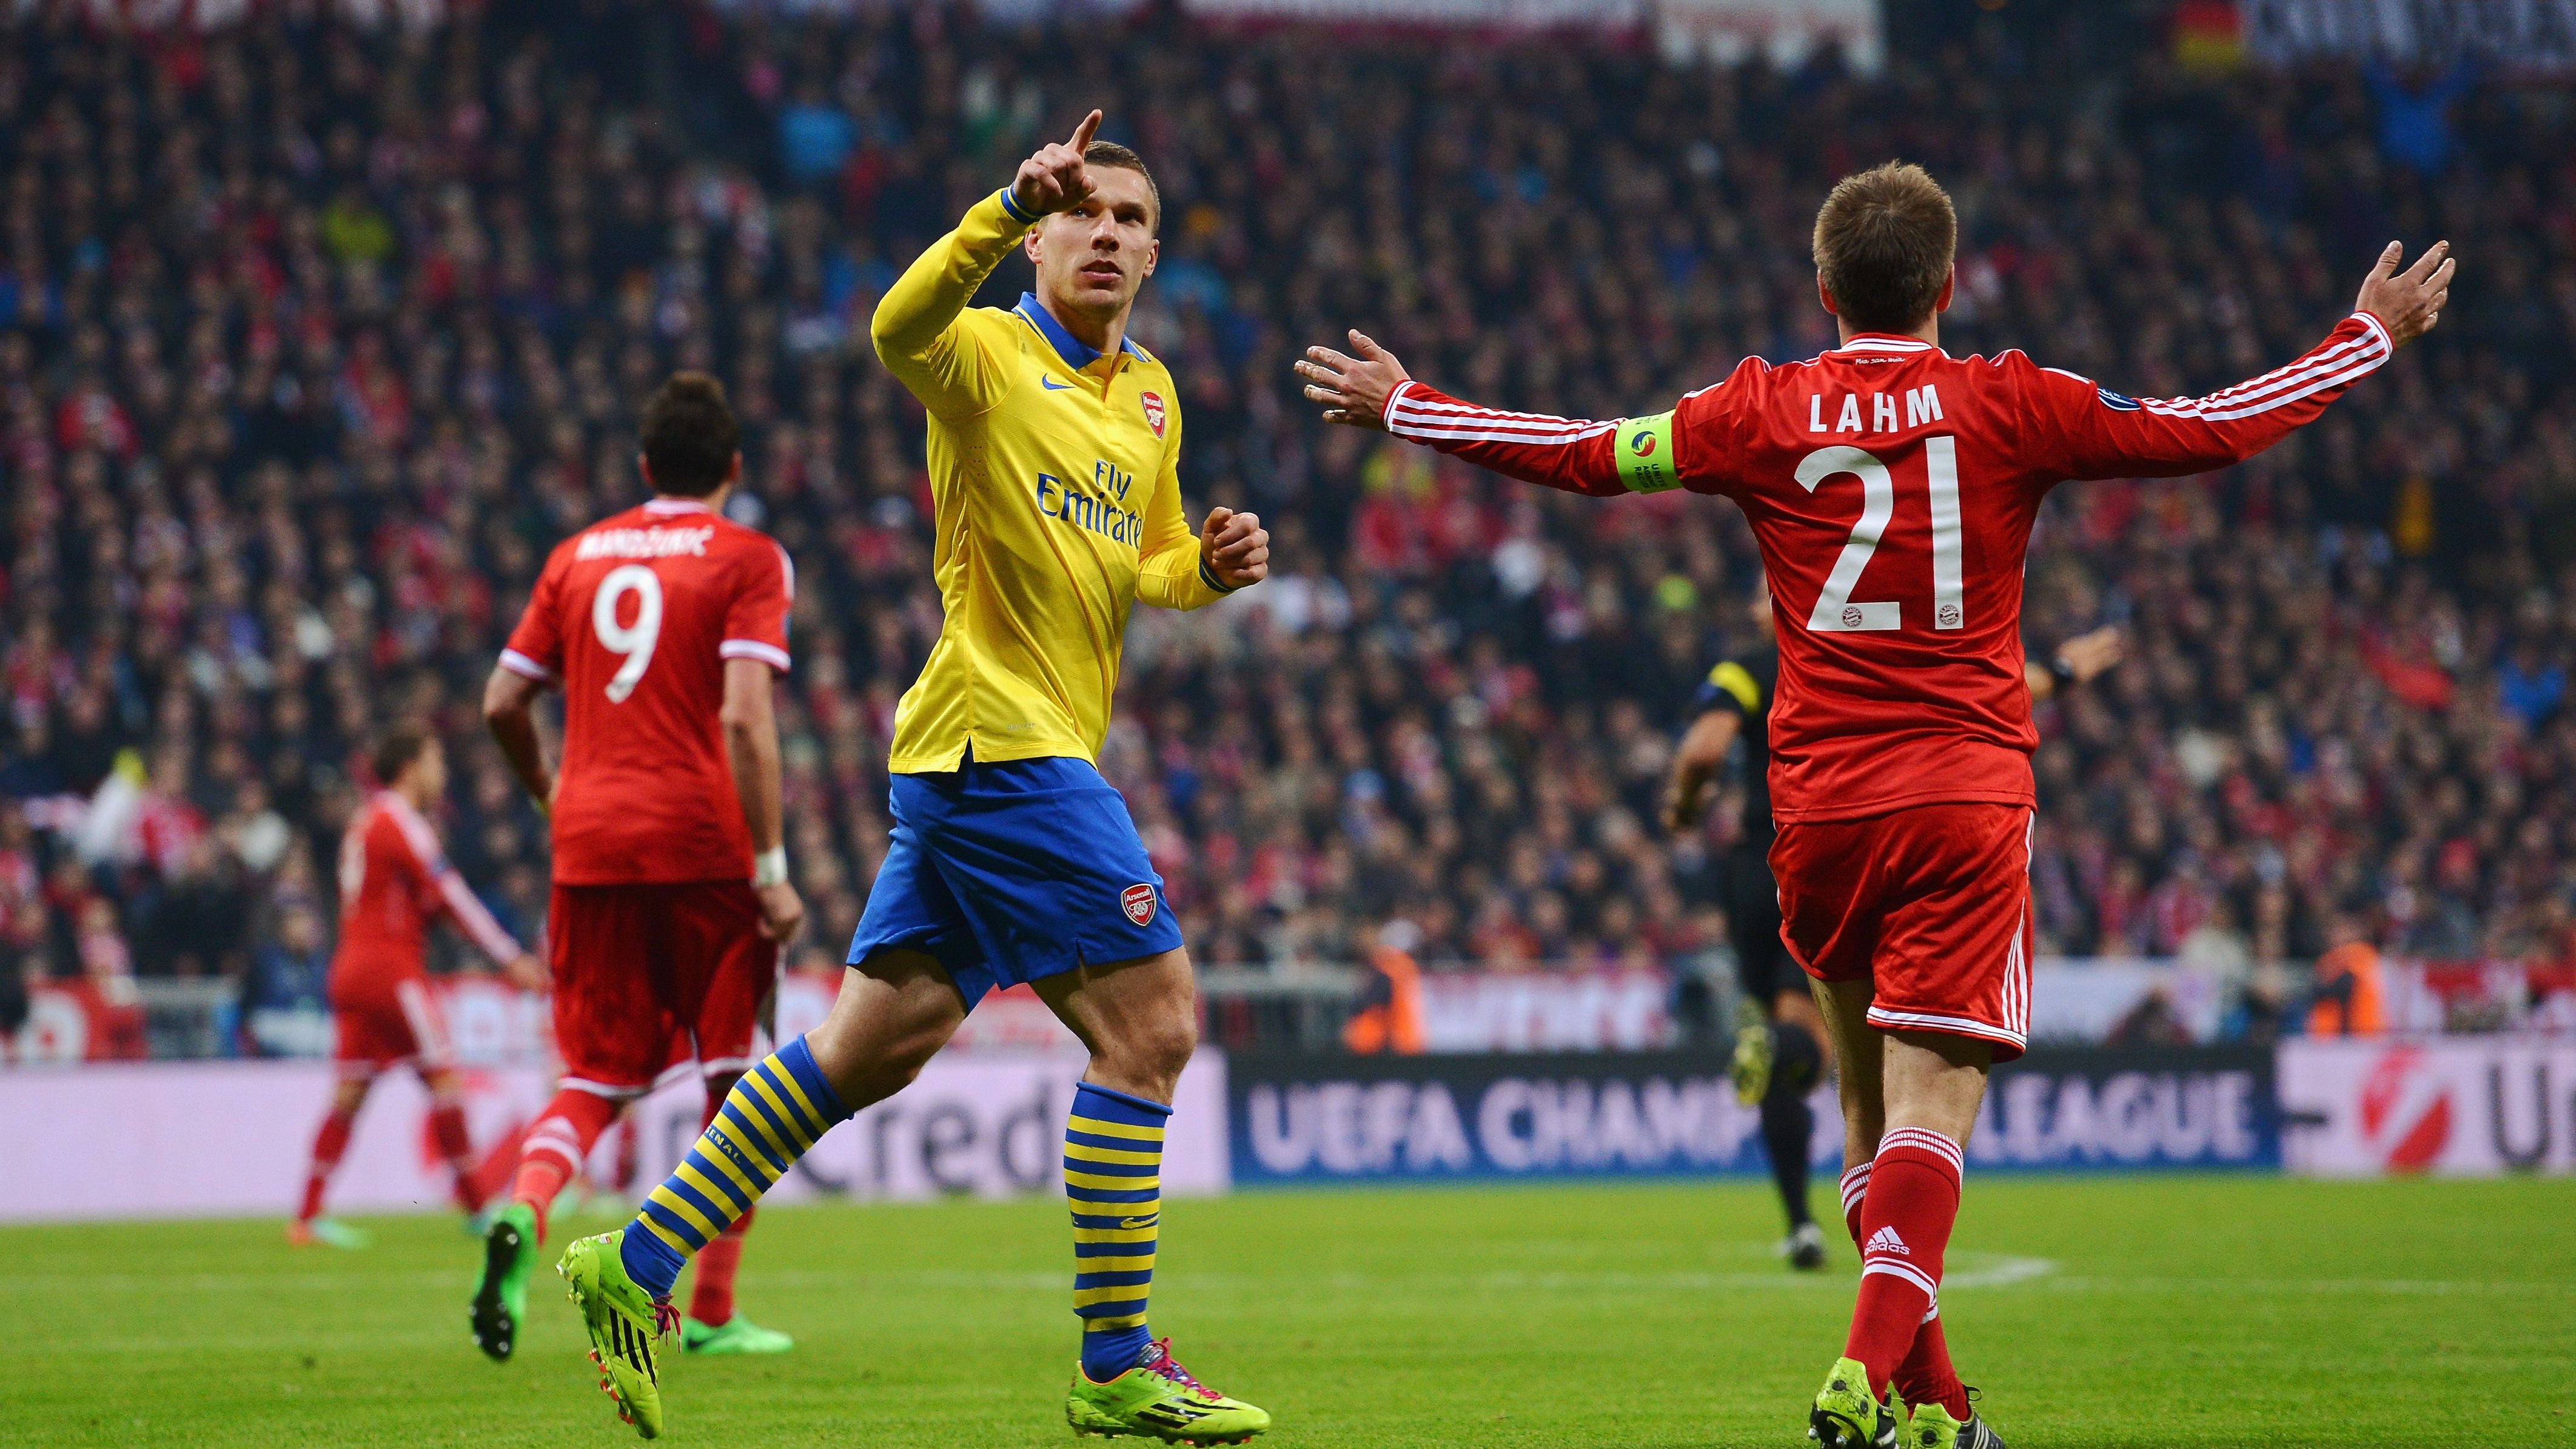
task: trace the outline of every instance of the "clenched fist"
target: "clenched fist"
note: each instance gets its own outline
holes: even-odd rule
[[[1211,509],[1204,522],[1201,539],[1201,568],[1226,590],[1238,589],[1260,581],[1268,574],[1269,536],[1256,514],[1219,507]]]

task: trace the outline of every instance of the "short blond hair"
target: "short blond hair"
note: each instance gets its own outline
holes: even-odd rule
[[[1921,166],[1891,161],[1841,179],[1816,214],[1812,248],[1815,266],[1843,321],[1857,331],[1904,332],[1916,328],[1933,314],[1952,267],[1956,241],[1956,214],[1948,194]]]

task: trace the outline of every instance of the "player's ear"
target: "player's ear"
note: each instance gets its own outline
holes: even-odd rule
[[[1159,260],[1160,242],[1158,235],[1147,243],[1140,279],[1152,277]]]
[[[1817,278],[1817,291],[1820,303],[1824,311],[1831,315],[1839,315],[1838,306],[1820,271]]]
[[[1046,218],[1041,218],[1039,222],[1024,232],[1022,242],[1025,254],[1033,265],[1040,263],[1040,234],[1045,224]]]
[[[1956,267],[1954,262],[1949,269],[1935,303],[1934,310],[1936,314],[1948,311],[1952,304],[1956,281]]]
[[[738,450],[731,455],[725,476],[720,486],[730,487],[740,482],[743,466],[743,454]]]
[[[650,462],[646,455],[640,451],[636,456],[636,465],[643,482],[649,491],[659,491],[654,488]]]

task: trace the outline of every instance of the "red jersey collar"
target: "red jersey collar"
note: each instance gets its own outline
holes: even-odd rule
[[[642,505],[646,512],[659,514],[708,513],[712,511],[708,504],[700,500],[679,498],[655,498]]]
[[[1900,334],[1865,332],[1854,334],[1849,340],[1831,350],[1825,355],[1877,353],[1943,352],[1935,345],[1919,338]]]

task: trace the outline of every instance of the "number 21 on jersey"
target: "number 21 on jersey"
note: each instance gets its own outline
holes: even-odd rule
[[[629,698],[651,663],[664,613],[664,596],[659,577],[651,568],[640,564],[625,564],[609,572],[600,580],[591,612],[595,635],[602,648],[624,660],[604,689],[611,703],[622,703]],[[622,599],[631,592],[638,600],[633,623],[619,624]]]
[[[1893,476],[1884,461],[1857,447],[1840,445],[1817,449],[1800,461],[1794,478],[1811,495],[1827,480],[1846,473],[1860,480],[1864,509],[1834,563],[1806,624],[1812,632],[1894,631],[1903,627],[1900,603],[1894,600],[1858,602],[1851,598],[1894,517],[1897,496]],[[1936,630],[1956,630],[1964,627],[1963,533],[1954,436],[1935,436],[1923,440],[1930,509],[1932,624]]]

